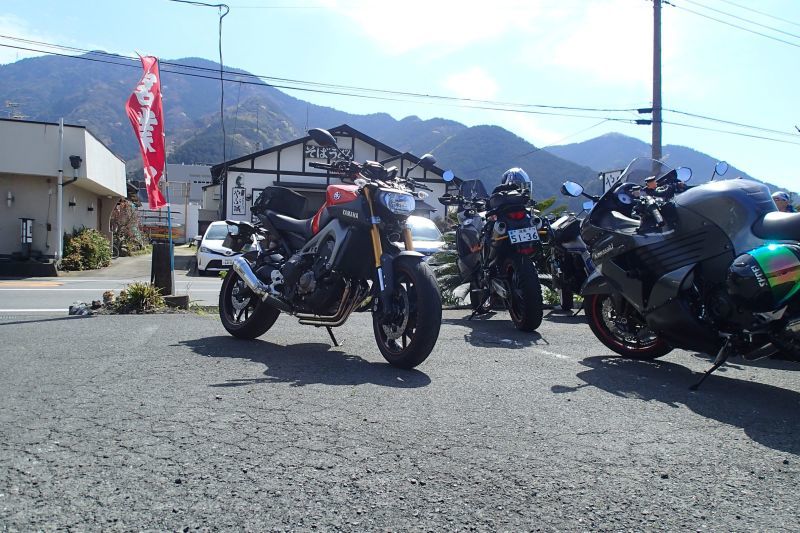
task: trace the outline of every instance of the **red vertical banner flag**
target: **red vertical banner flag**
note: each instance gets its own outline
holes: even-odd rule
[[[163,131],[163,112],[158,61],[156,57],[148,56],[140,57],[145,72],[126,104],[126,111],[139,141],[143,161],[144,173],[149,204],[150,209],[159,209],[167,204],[158,186],[160,180],[164,172],[166,156]]]

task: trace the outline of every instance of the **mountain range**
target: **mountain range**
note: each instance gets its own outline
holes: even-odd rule
[[[309,127],[329,128],[345,123],[394,148],[416,154],[434,153],[441,168],[451,168],[461,179],[481,179],[490,190],[508,167],[521,166],[533,179],[536,198],[556,196],[565,178],[596,187],[598,171],[623,168],[633,157],[650,155],[649,144],[620,134],[609,134],[581,143],[540,149],[500,126],[483,125],[470,127],[442,117],[426,120],[411,116],[398,120],[385,113],[363,115],[353,114],[299,100],[240,70],[226,67],[224,93],[225,141],[224,145],[220,117],[219,64],[196,57],[160,62],[169,163],[214,164],[301,137]],[[55,121],[63,117],[67,123],[85,126],[118,155],[128,161],[129,176],[142,175],[138,146],[125,112],[125,103],[142,74],[140,65],[120,56],[90,53],[82,56],[47,56],[25,59],[0,67],[0,99],[25,118],[40,121]],[[711,176],[716,159],[683,146],[664,146],[663,153],[670,166],[690,166],[701,182]],[[732,167],[726,177],[751,177]]]

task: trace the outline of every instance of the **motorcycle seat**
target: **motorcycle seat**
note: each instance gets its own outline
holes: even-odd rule
[[[789,213],[776,211],[768,213],[754,224],[752,228],[753,234],[762,239],[775,240],[800,240],[800,213]]]
[[[277,230],[298,234],[306,238],[312,237],[312,231],[311,226],[312,218],[304,219],[297,219],[268,210],[266,213],[270,221]]]

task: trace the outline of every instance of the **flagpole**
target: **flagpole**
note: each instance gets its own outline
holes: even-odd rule
[[[163,174],[166,193],[166,199],[168,215],[169,249],[170,265],[171,287],[173,296],[175,293],[175,283],[174,256],[172,231],[171,205],[167,167],[167,154],[165,119],[163,111],[161,118],[162,125],[162,138],[164,149],[164,163]],[[159,58],[156,58],[156,65],[160,76]],[[158,80],[161,88],[162,101],[163,103],[163,86]]]

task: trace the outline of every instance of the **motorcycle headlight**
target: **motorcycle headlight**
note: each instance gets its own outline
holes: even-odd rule
[[[411,194],[392,192],[380,192],[380,200],[392,213],[402,215],[410,215],[416,208],[415,200]]]

